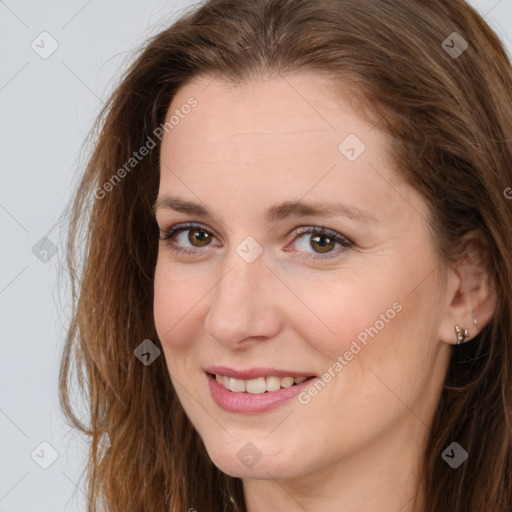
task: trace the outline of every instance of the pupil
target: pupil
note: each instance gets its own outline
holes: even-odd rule
[[[323,235],[319,235],[314,237],[312,240],[315,243],[319,245],[322,250],[319,252],[328,252],[331,248],[332,250],[332,245],[333,241],[327,236]],[[323,243],[318,241],[323,239]]]
[[[199,230],[189,231],[189,239],[191,243],[195,243],[194,242],[193,238],[195,237],[196,241],[200,242],[202,246],[203,245],[206,245],[202,242],[208,242],[208,236],[209,236],[205,231]]]

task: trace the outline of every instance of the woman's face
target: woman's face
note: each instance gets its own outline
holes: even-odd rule
[[[441,341],[439,327],[449,302],[448,273],[439,265],[427,228],[427,206],[420,194],[399,179],[385,159],[387,139],[332,93],[329,82],[306,73],[271,79],[262,79],[236,88],[219,79],[201,78],[179,90],[165,118],[175,116],[161,144],[161,177],[156,215],[162,237],[171,236],[160,244],[155,277],[154,319],[172,381],[184,409],[200,435],[213,462],[226,473],[245,478],[295,478],[332,469],[352,456],[366,454],[368,461],[385,449],[393,452],[389,467],[412,456],[427,432],[445,375],[451,346]]]

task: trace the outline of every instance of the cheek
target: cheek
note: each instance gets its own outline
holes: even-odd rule
[[[407,403],[412,403],[428,386],[436,360],[436,324],[438,320],[440,297],[434,279],[424,278],[430,268],[419,274],[417,270],[412,280],[413,266],[387,267],[387,274],[350,282],[338,287],[321,310],[324,321],[337,333],[325,343],[320,339],[315,346],[332,362],[324,370],[342,378],[336,378],[330,392],[339,397],[349,410],[359,410],[362,404],[374,408],[376,417],[380,414],[384,417],[397,410],[393,402],[396,398],[386,386],[395,391]],[[318,400],[319,407],[323,400]]]
[[[298,296],[303,297],[309,311],[305,311],[294,318],[301,318],[305,338],[311,341],[316,340],[316,348],[332,361],[353,347],[353,342],[357,341],[360,347],[364,347],[379,334],[389,329],[390,325],[397,322],[403,308],[402,301],[404,295],[400,290],[406,288],[398,275],[389,280],[389,268],[387,273],[371,274],[360,271],[355,274],[330,276],[314,284],[304,283],[295,289]]]
[[[355,270],[326,278],[312,285],[304,282],[296,290],[298,296],[307,298],[307,305],[317,316],[310,312],[301,320],[305,338],[323,358],[324,371],[337,375],[341,373],[345,375],[333,388],[348,386],[347,377],[354,389],[363,389],[376,379],[368,369],[379,369],[391,383],[394,378],[399,388],[417,372],[418,376],[423,374],[433,356],[429,352],[435,344],[425,342],[434,336],[433,328],[436,320],[435,304],[439,302],[434,283],[425,277],[432,269],[429,261],[422,261],[417,255],[413,262],[410,257],[395,262],[379,257],[380,263],[369,266],[360,266]],[[307,327],[306,317],[313,320]]]
[[[162,345],[163,352],[172,381],[181,403],[185,408],[190,400],[190,393],[195,396],[197,395],[196,387],[198,383],[195,377],[199,358],[199,344],[195,342],[200,338],[200,324],[197,316],[200,312],[200,302],[206,290],[199,288],[189,280],[182,280],[183,272],[178,268],[173,268],[165,262],[157,264],[155,271],[154,296],[154,320],[157,334]],[[182,386],[186,387],[187,392],[183,393]]]
[[[172,269],[168,263],[162,260],[160,255],[155,270],[154,293],[154,302],[153,311],[156,330],[160,340],[166,349],[177,350],[184,350],[190,342],[190,338],[180,331],[186,323],[186,317],[192,313],[194,304],[199,300],[198,292],[194,292],[195,288],[190,281],[186,282],[175,277],[180,275],[179,269]]]

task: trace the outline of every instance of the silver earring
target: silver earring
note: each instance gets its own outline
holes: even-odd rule
[[[457,345],[458,345],[465,342],[464,341],[468,336],[469,338],[469,333],[467,329],[459,326],[460,325],[455,325],[455,330],[457,337]]]

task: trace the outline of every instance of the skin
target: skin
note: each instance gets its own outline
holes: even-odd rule
[[[208,246],[186,229],[173,237],[175,242],[197,254],[175,254],[168,242],[161,241],[155,275],[154,319],[173,384],[183,406],[215,465],[225,472],[243,479],[246,503],[250,512],[274,510],[406,512],[422,508],[412,506],[422,453],[456,338],[453,325],[467,326],[472,338],[489,321],[494,307],[483,274],[469,266],[451,267],[441,262],[435,252],[427,224],[427,203],[417,191],[400,180],[384,155],[388,139],[333,94],[331,83],[305,72],[276,78],[262,78],[236,88],[219,78],[201,77],[181,89],[172,101],[167,118],[193,95],[199,104],[162,138],[160,196],[168,194],[201,204],[209,209],[210,217],[182,213],[163,207],[155,213],[162,235],[179,222],[197,222],[212,236]],[[294,399],[269,412],[253,414],[234,414],[220,409],[210,397],[204,367],[221,364],[238,369],[273,367],[321,376],[367,327],[373,326],[396,302],[402,307],[368,342],[307,405]],[[267,224],[264,209],[278,202],[299,200],[353,205],[376,218],[368,224],[343,217],[294,217]],[[325,254],[311,233],[292,235],[301,226],[326,227],[350,239],[354,245],[348,248],[337,244]],[[367,149],[352,163],[337,148],[349,134],[355,134]],[[264,250],[256,260],[248,264],[235,250],[250,235]],[[249,469],[238,459],[237,452],[250,441],[262,458]],[[473,325],[473,315],[478,316],[478,326]]]

